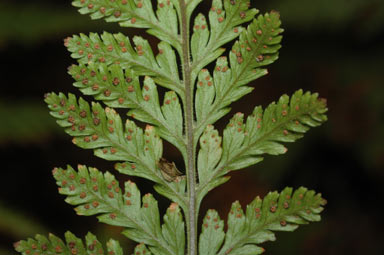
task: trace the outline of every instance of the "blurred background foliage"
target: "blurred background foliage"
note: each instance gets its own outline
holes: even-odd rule
[[[302,185],[323,193],[329,202],[324,213],[322,222],[299,228],[295,233],[278,233],[278,241],[265,245],[268,254],[382,254],[381,244],[384,234],[381,227],[382,213],[378,207],[383,203],[384,165],[384,0],[257,0],[251,4],[264,12],[274,9],[280,11],[285,31],[280,58],[270,69],[270,75],[255,82],[255,92],[233,105],[233,113],[240,111],[250,113],[254,104],[267,105],[284,93],[290,94],[298,88],[319,92],[321,96],[327,98],[329,106],[329,120],[327,124],[308,133],[304,139],[288,146],[289,151],[286,155],[278,157],[268,157],[261,163],[249,169],[233,173],[231,182],[211,192],[203,204],[202,210],[215,207],[225,219],[232,201],[239,200],[244,205],[249,202],[257,195],[264,195],[270,190],[281,189],[286,186],[298,187]],[[65,0],[48,1],[44,0],[20,1],[0,0],[0,57],[1,61],[0,78],[0,151],[2,158],[0,177],[0,254],[14,254],[11,243],[38,233],[46,234],[51,231],[61,237],[67,229],[80,236],[90,230],[106,239],[111,237],[123,240],[128,248],[132,246],[118,235],[120,229],[99,224],[93,217],[78,217],[57,192],[50,170],[56,166],[87,164],[103,170],[112,170],[112,164],[93,157],[92,152],[79,149],[72,145],[68,136],[56,126],[43,101],[43,95],[49,91],[79,93],[71,86],[72,80],[66,73],[66,69],[73,61],[62,44],[63,38],[81,32],[119,31],[118,25],[92,21],[87,16],[82,16]],[[182,170],[182,164],[178,154],[171,148],[167,148],[166,152]],[[153,191],[150,183],[133,177],[145,193]],[[163,212],[170,202],[160,198],[160,207]],[[136,34],[141,30],[123,29],[127,35]],[[227,118],[216,124],[220,129],[226,124]],[[209,9],[208,1],[201,6],[202,10]],[[123,182],[127,178],[116,174]]]

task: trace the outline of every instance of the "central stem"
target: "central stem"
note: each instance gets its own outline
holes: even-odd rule
[[[196,182],[195,159],[193,120],[193,87],[191,83],[190,45],[189,44],[189,23],[186,11],[186,4],[184,0],[179,0],[180,8],[181,22],[180,29],[181,27],[182,45],[182,61],[183,77],[185,89],[185,107],[184,111],[185,127],[185,131],[187,139],[186,171],[187,179],[188,203],[188,209],[186,213],[188,249],[188,255],[197,255],[197,238],[196,195],[196,188],[195,190]]]

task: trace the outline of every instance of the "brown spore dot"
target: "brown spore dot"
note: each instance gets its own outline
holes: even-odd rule
[[[219,8],[220,9],[217,9],[216,13],[219,14],[223,13],[221,12],[223,11]]]
[[[246,17],[246,13],[244,12],[240,12],[240,18],[243,19]]]
[[[113,80],[112,84],[113,82],[113,86],[114,84],[115,86],[119,85],[120,82],[118,78],[116,76]]]
[[[108,127],[109,132],[112,133],[114,132],[114,128],[112,127]]]
[[[137,2],[137,7],[140,8],[142,8],[143,5],[140,1],[138,4]]]
[[[119,11],[115,11],[114,14],[115,17],[117,18],[121,16],[121,12]]]
[[[116,218],[116,214],[114,213],[112,213],[109,215],[111,219],[115,219]]]
[[[277,206],[274,205],[270,207],[270,212],[275,213],[277,209]]]
[[[105,14],[106,10],[106,8],[105,7],[101,7],[100,9],[100,13]]]
[[[100,57],[98,60],[100,61],[98,62],[104,63],[105,62],[105,58],[104,57]]]
[[[107,97],[109,97],[111,95],[111,91],[107,89],[107,90],[104,91],[104,95]]]
[[[285,225],[286,227],[287,223],[285,220],[281,220],[283,221],[280,221],[280,225],[284,227]]]
[[[137,168],[136,167],[133,163],[131,166],[131,170],[132,168],[133,170]]]
[[[84,138],[84,142],[88,142],[86,143],[90,142],[90,138],[87,136],[85,137]]]
[[[129,200],[125,200],[127,201],[125,202],[127,206],[128,206],[132,205],[131,200],[127,199]]]
[[[58,253],[62,253],[63,252],[63,248],[61,246],[57,245],[55,248],[55,252]]]
[[[81,192],[80,194],[80,198],[84,199],[86,197],[86,193],[85,192]]]
[[[124,5],[126,5],[127,4],[127,0],[123,0],[120,2]]]
[[[83,110],[79,113],[80,117],[85,118],[87,116],[87,112],[84,110]]]
[[[220,23],[224,21],[224,18],[223,17],[219,17],[218,20],[219,24]]]
[[[129,92],[134,92],[134,88],[131,84],[130,87],[129,85],[127,89],[128,91]]]
[[[112,192],[108,192],[108,197],[110,198],[114,198],[114,194]]]
[[[110,150],[111,154],[114,154],[118,151],[114,148],[111,148]]]
[[[94,125],[98,126],[100,123],[100,119],[98,118],[93,118],[93,121]]]
[[[89,209],[90,207],[90,205],[89,204],[85,204],[84,207],[85,209]]]
[[[144,98],[145,101],[149,101],[150,98],[149,95],[145,95]]]
[[[290,133],[286,130],[284,130],[283,133],[285,136],[289,134]]]
[[[98,185],[95,185],[91,188],[96,192],[98,191]]]
[[[258,35],[262,35],[262,30],[257,30],[256,33]]]
[[[143,206],[144,208],[148,208],[149,207],[148,203],[144,203]]]
[[[97,91],[99,89],[99,85],[96,83],[92,85],[92,89],[93,91]]]
[[[286,110],[282,111],[282,116],[286,116],[288,114]]]
[[[88,9],[92,9],[94,6],[93,4],[88,4]]]
[[[82,50],[80,50],[78,51],[79,55],[83,55],[84,51]]]
[[[79,182],[82,184],[85,184],[86,182],[86,178],[82,177]]]
[[[131,20],[131,24],[137,23],[136,22],[136,18],[133,17]]]
[[[283,208],[286,209],[290,208],[289,207],[289,203],[288,202],[284,202],[283,204]]]
[[[171,103],[171,99],[170,101],[169,99],[165,101],[165,104],[169,105]]]

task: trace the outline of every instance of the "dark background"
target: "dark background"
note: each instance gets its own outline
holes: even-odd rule
[[[231,203],[238,199],[244,206],[257,195],[264,196],[269,190],[280,190],[286,186],[298,187],[304,186],[322,193],[328,202],[321,222],[301,227],[293,233],[277,233],[277,241],[264,244],[267,254],[382,254],[383,228],[383,213],[380,207],[383,203],[384,165],[384,0],[258,0],[251,3],[263,13],[272,10],[280,11],[285,33],[279,60],[269,68],[270,74],[254,82],[255,91],[233,105],[233,113],[240,111],[250,113],[255,105],[266,105],[285,93],[289,94],[300,88],[319,93],[328,100],[329,110],[327,123],[307,133],[304,139],[287,146],[290,152],[280,157],[267,156],[264,161],[249,169],[235,172],[230,182],[211,192],[203,203],[202,213],[209,208],[216,208],[225,219]],[[54,166],[85,164],[105,170],[112,170],[112,164],[94,157],[92,152],[77,148],[70,142],[71,138],[56,126],[43,101],[44,93],[54,91],[79,93],[71,85],[72,81],[65,69],[73,62],[63,45],[62,38],[82,32],[122,31],[128,35],[143,33],[139,30],[120,28],[115,24],[107,24],[102,21],[90,21],[89,16],[80,16],[67,0],[46,1],[22,1],[0,0],[0,153],[1,157],[0,176],[0,254],[16,254],[12,250],[12,243],[39,233],[46,234],[50,231],[61,237],[67,229],[79,236],[83,236],[90,230],[105,239],[112,237],[121,240],[130,252],[131,243],[119,235],[120,229],[97,223],[95,217],[79,217],[59,194],[50,172]],[[153,191],[150,183],[133,177],[144,193]],[[181,166],[180,160],[171,148],[165,152]],[[167,200],[159,198],[162,214],[169,204]],[[227,118],[215,125],[220,128],[225,125]],[[209,8],[207,1],[202,10]]]

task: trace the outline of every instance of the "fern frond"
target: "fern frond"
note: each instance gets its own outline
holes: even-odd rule
[[[194,29],[191,39],[191,50],[193,61],[191,69],[192,69],[192,82],[195,78],[194,75],[198,73],[201,69],[221,55],[225,49],[220,49],[221,46],[239,36],[243,30],[243,27],[238,25],[251,21],[258,12],[258,10],[253,8],[249,10],[250,0],[213,0],[209,15],[209,28],[204,15],[200,14],[195,18]]]
[[[321,194],[317,194],[313,191],[309,191],[305,188],[301,187],[292,194],[292,188],[285,188],[280,194],[277,192],[270,192],[263,200],[258,197],[253,200],[247,207],[244,213],[239,202],[237,201],[233,203],[228,217],[228,230],[227,230],[224,244],[217,254],[222,255],[230,254],[233,255],[250,255],[263,253],[265,250],[257,245],[267,241],[275,241],[275,234],[271,231],[294,231],[299,225],[319,221],[321,216],[319,214],[322,210],[326,202],[321,196]]]
[[[182,96],[184,93],[184,89],[179,78],[175,53],[168,43],[162,42],[158,44],[159,52],[156,58],[148,41],[136,35],[133,39],[135,47],[132,46],[129,38],[121,33],[115,34],[104,32],[101,37],[97,34],[91,32],[89,36],[82,34],[65,39],[65,44],[74,59],[77,59],[79,63],[83,65],[92,64],[105,64],[108,66],[114,64],[118,65],[123,69],[131,69],[135,71],[136,75],[151,76],[158,84],[175,91]]]
[[[104,109],[99,103],[93,103],[91,108],[86,101],[81,98],[78,101],[75,96],[70,93],[67,98],[64,94],[51,93],[47,95],[45,100],[51,111],[51,115],[57,119],[57,123],[62,127],[64,127],[66,132],[73,137],[73,143],[82,148],[89,149],[93,149],[95,155],[106,160],[119,161],[124,161],[124,163],[115,164],[115,168],[122,173],[134,176],[139,176],[151,180],[164,186],[178,203],[183,206],[185,202],[184,191],[180,183],[168,183],[162,176],[157,166],[158,161],[162,155],[162,141],[157,135],[154,128],[148,125],[144,131],[135,125],[133,121],[127,120],[124,128],[120,117],[113,109],[109,108]]]
[[[172,2],[164,0],[157,1],[158,5],[157,13],[154,12],[151,1],[135,0],[108,1],[96,0],[76,0],[72,2],[74,6],[80,8],[79,11],[82,14],[90,14],[92,19],[99,19],[103,18],[108,22],[118,22],[123,27],[127,27],[146,28],[148,33],[157,37],[161,40],[165,41],[174,46],[179,52],[181,49],[181,42],[178,33],[178,24],[177,15]]]
[[[213,102],[205,109],[206,113],[203,117],[197,118],[196,132],[198,137],[203,131],[208,124],[212,124],[226,114],[229,110],[228,106],[233,102],[250,92],[254,89],[245,85],[258,78],[267,74],[267,70],[261,68],[272,63],[278,58],[278,51],[281,46],[279,44],[282,38],[279,34],[283,31],[280,27],[279,13],[273,12],[264,15],[260,15],[250,24],[246,30],[242,31],[239,39],[234,45],[229,55],[229,60],[230,68],[228,65],[228,61],[226,57],[221,57],[217,60],[212,81],[215,96]],[[196,101],[196,106],[201,102]]]
[[[140,192],[135,184],[130,181],[125,182],[125,188],[123,193],[120,187],[114,176],[108,172],[103,175],[100,171],[95,168],[88,168],[84,166],[79,166],[77,172],[68,165],[68,169],[54,168],[53,173],[61,194],[67,195],[66,202],[72,205],[76,205],[75,211],[80,215],[98,215],[99,221],[112,225],[125,227],[123,234],[135,241],[144,243],[150,246],[150,250],[157,254],[176,254],[172,243],[168,243],[166,238],[163,237],[163,232],[167,233],[168,228],[166,224],[171,224],[175,222],[183,227],[178,229],[184,231],[181,215],[177,205],[171,205],[171,210],[166,215],[166,223],[161,228],[160,221],[160,217],[157,202],[150,193],[142,197],[142,203],[140,202],[141,198]]]
[[[132,70],[128,69],[124,71],[117,65],[106,66],[105,64],[97,65],[91,64],[87,66],[83,65],[73,65],[69,68],[69,72],[76,81],[73,85],[86,95],[93,95],[95,99],[103,101],[106,105],[116,108],[132,108],[128,115],[136,119],[156,126],[158,134],[181,150],[185,146],[185,142],[183,138],[183,121],[179,99],[175,92],[170,91],[165,94],[164,105],[160,108],[157,90],[156,86],[151,78],[145,76],[143,88],[140,86],[138,77]]]
[[[220,219],[218,214],[215,210],[209,209],[207,213],[203,220],[202,230],[199,239],[199,250],[200,254],[209,255],[216,255],[222,245],[225,237],[224,228],[224,221]]]
[[[65,242],[61,239],[52,234],[49,234],[48,238],[42,235],[36,235],[34,239],[30,238],[27,240],[23,240],[18,242],[14,245],[17,252],[21,253],[23,255],[36,255],[51,254],[74,255],[72,254],[81,255],[97,254],[104,255],[110,254],[119,255],[123,255],[123,251],[118,242],[112,239],[107,242],[107,251],[105,252],[102,245],[92,233],[88,233],[85,238],[85,243],[80,239],[75,236],[75,235],[68,231],[65,234]]]
[[[199,196],[201,199],[212,187],[209,183],[214,179],[222,176],[231,171],[247,167],[262,161],[265,154],[276,155],[285,153],[288,150],[280,143],[293,142],[302,137],[305,132],[311,127],[316,127],[323,123],[327,118],[325,114],[327,110],[325,101],[318,98],[318,93],[312,94],[308,92],[304,94],[302,90],[298,90],[290,99],[286,94],[282,96],[277,103],[270,104],[264,111],[260,106],[255,108],[252,115],[247,118],[246,123],[244,123],[244,115],[241,113],[236,113],[224,131],[223,140],[223,146],[221,159],[215,169],[209,171],[210,175],[206,177],[199,187],[201,192]]]

